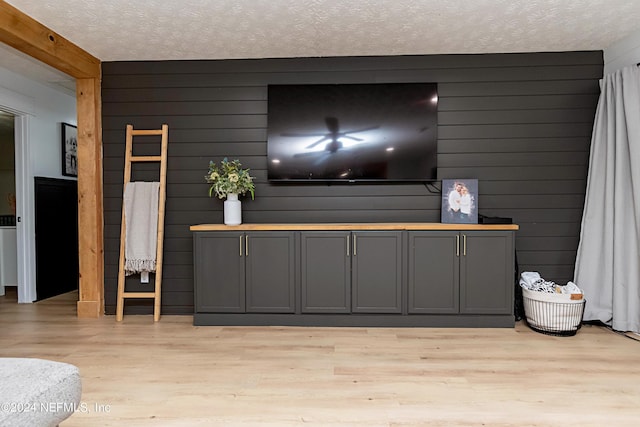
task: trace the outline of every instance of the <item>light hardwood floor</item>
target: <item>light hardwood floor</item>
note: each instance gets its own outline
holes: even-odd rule
[[[76,292],[33,304],[16,304],[14,292],[0,298],[0,357],[35,357],[71,363],[81,368],[85,411],[75,413],[61,427],[90,426],[288,426],[292,425],[341,426],[640,426],[640,342],[596,326],[584,326],[575,337],[551,337],[534,332],[520,322],[512,329],[357,328],[257,327],[193,327],[191,316],[164,316],[155,325],[151,316],[125,316],[124,321],[116,324],[114,315],[96,319],[78,319],[75,315]]]

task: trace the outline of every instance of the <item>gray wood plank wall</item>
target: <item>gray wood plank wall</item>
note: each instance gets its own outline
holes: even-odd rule
[[[440,222],[440,195],[427,185],[415,184],[313,185],[309,184],[271,185],[266,179],[267,84],[414,82],[437,82],[439,91],[438,138],[438,178],[479,178],[479,213],[484,215],[510,217],[520,226],[515,242],[520,271],[538,271],[547,279],[562,283],[572,279],[579,236],[588,166],[591,133],[603,69],[602,51],[518,54],[460,55],[150,62],[108,62],[103,64],[102,96],[103,110],[105,241],[105,301],[107,314],[115,311],[126,124],[142,129],[158,128],[164,123],[169,124],[169,148],[166,223],[162,309],[164,314],[191,314],[193,310],[193,277],[191,224],[222,223],[222,200],[207,198],[208,186],[204,180],[209,160],[219,161],[224,157],[237,158],[256,175],[256,200],[242,199],[244,223],[297,222]],[[126,313],[151,313],[149,301],[127,300]],[[134,168],[134,179],[157,179],[156,168],[144,164]],[[136,138],[138,153],[150,153],[157,147],[157,143]],[[144,285],[128,280],[128,290],[145,289]]]

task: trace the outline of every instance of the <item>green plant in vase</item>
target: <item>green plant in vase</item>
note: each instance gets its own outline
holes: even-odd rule
[[[252,201],[254,198],[255,186],[249,169],[243,169],[241,163],[237,159],[230,161],[225,157],[219,165],[210,160],[208,173],[205,177],[206,182],[210,183],[209,196],[212,197],[214,193],[218,198],[222,199],[226,198],[229,194],[245,195],[248,191],[251,195]]]

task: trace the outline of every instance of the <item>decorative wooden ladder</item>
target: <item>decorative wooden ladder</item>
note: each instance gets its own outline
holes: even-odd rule
[[[126,140],[124,174],[123,201],[121,225],[120,253],[118,279],[117,304],[116,321],[122,321],[124,312],[124,298],[154,298],[154,322],[160,321],[161,289],[163,258],[164,225],[166,194],[166,178],[168,135],[168,124],[163,124],[161,129],[147,130],[134,130],[130,123],[126,128]],[[124,198],[124,192],[131,179],[131,170],[133,162],[160,162],[160,180],[158,209],[155,285],[154,292],[125,292],[125,252],[126,232]],[[133,137],[141,135],[161,135],[161,154],[154,156],[133,156]]]

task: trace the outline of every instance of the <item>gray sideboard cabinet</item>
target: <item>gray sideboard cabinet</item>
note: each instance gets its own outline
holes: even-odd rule
[[[352,313],[377,313],[398,314],[402,313],[403,303],[404,253],[404,233],[399,231],[354,231],[351,236],[352,250]]]
[[[301,236],[301,313],[402,313],[403,265],[403,231],[302,231]]]
[[[244,325],[426,327],[513,327],[515,323],[513,309],[515,232],[518,225],[443,224],[439,223],[320,223],[316,224],[243,224],[236,226],[205,224],[190,226],[194,239],[194,325]]]
[[[257,231],[253,232],[195,232],[194,237],[194,278],[195,308],[196,312],[222,313],[294,313],[296,308],[295,277],[295,233],[288,231]]]
[[[513,314],[515,270],[514,233],[505,231],[465,231],[460,233],[461,256],[460,261],[460,314]]]
[[[301,259],[301,313],[350,313],[351,307],[350,276],[351,272],[351,262],[350,231],[306,231],[300,233]]]
[[[409,245],[408,310],[409,314],[484,314],[488,315],[513,314],[514,265],[513,231],[410,231],[408,235]]]
[[[459,259],[459,233],[454,231],[409,231],[408,236],[409,247],[408,254],[408,314],[459,314]]]

